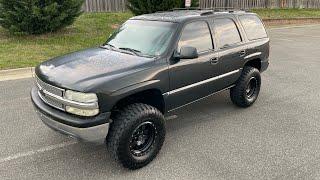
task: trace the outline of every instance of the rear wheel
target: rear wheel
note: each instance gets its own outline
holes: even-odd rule
[[[114,155],[115,159],[119,161],[124,167],[131,169],[137,169],[145,166],[153,160],[156,156],[160,150],[163,144],[165,137],[165,123],[164,118],[161,112],[157,109],[151,106],[144,104],[133,104],[126,107],[121,111],[117,114],[111,127],[109,134],[107,138],[107,145],[110,152]]]
[[[247,66],[245,67],[244,67],[243,71],[239,79],[236,83],[235,87],[231,88],[230,92],[230,96],[233,103],[238,106],[241,107],[248,107],[252,105],[257,99],[260,91],[261,83],[261,78],[259,70],[253,67]]]

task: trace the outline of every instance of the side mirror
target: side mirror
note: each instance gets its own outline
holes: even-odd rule
[[[193,59],[198,58],[198,52],[196,48],[194,47],[186,46],[182,46],[180,50],[180,52],[177,58],[182,59]]]

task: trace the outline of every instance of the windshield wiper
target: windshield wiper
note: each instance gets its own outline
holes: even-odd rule
[[[99,47],[106,49],[115,51],[119,52],[119,49],[113,45],[108,43],[105,44],[103,44],[103,45]]]
[[[104,44],[100,47],[105,48],[106,48],[106,46],[110,47],[107,49],[109,49],[120,52],[119,50],[123,50],[131,53],[132,54],[137,55],[135,56],[149,57],[153,57],[155,56],[147,55],[143,55],[141,51],[131,48],[126,48],[124,47],[118,48],[111,44],[110,44],[106,43],[108,44]]]
[[[107,47],[105,46],[108,46],[110,50],[110,47],[112,49],[116,49],[116,47],[114,45],[107,43],[105,44],[104,44],[100,47],[105,48]]]
[[[131,48],[127,48],[122,47],[118,48],[119,49],[132,52],[133,53],[138,56],[141,56],[141,51]]]

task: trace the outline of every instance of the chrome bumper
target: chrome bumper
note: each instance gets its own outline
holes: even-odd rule
[[[71,126],[64,124],[61,123],[54,120],[40,112],[41,111],[36,110],[36,111],[40,118],[43,122],[45,124],[52,129],[66,135],[79,140],[89,142],[100,144],[106,143],[105,142],[105,140],[107,136],[109,129],[109,123],[107,123],[100,125],[95,126],[86,128],[80,128]]]

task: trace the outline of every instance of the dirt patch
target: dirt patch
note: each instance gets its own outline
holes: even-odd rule
[[[263,20],[266,25],[266,26],[270,26],[287,25],[291,25],[308,24],[320,24],[320,18],[294,18],[292,19],[265,19]]]
[[[118,24],[112,24],[111,27],[113,29],[117,29],[121,26]]]

